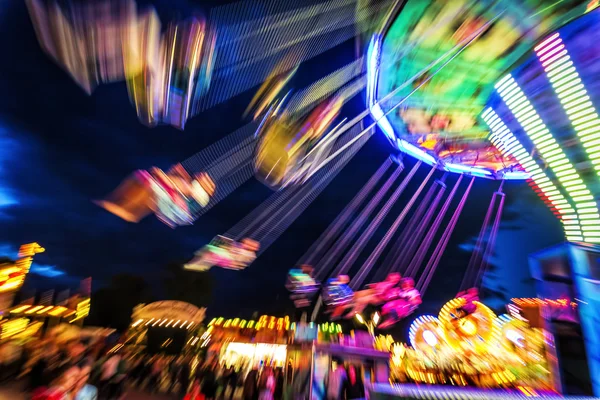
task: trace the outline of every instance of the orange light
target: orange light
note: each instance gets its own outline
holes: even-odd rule
[[[38,311],[37,314],[43,314],[49,311],[54,307],[52,306],[48,306]]]
[[[16,313],[14,314],[20,313],[26,310],[32,306],[29,305],[24,305],[10,311],[12,313]]]
[[[68,310],[66,307],[62,306],[58,306],[49,312],[48,313],[49,315],[54,316],[59,316],[63,313]]]

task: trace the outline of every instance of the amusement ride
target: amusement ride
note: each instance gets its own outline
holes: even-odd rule
[[[581,39],[594,36],[600,23],[600,10],[585,2],[524,1],[423,1],[387,2],[379,8],[366,7],[352,17],[363,38],[367,32],[368,42],[352,63],[300,90],[292,86],[299,65],[317,51],[325,51],[335,40],[321,48],[303,52],[290,43],[285,54],[264,63],[248,81],[235,87],[224,71],[233,68],[222,55],[242,26],[232,26],[222,38],[219,23],[195,18],[172,26],[163,34],[155,12],[138,13],[134,2],[125,2],[123,32],[112,36],[123,54],[104,61],[88,32],[111,37],[94,18],[82,20],[91,10],[79,4],[66,19],[60,5],[48,8],[38,0],[26,1],[37,30],[67,31],[83,40],[51,43],[40,35],[40,44],[89,94],[97,84],[124,79],[139,117],[146,125],[165,123],[183,129],[186,120],[203,110],[263,82],[245,111],[246,125],[197,154],[165,171],[159,168],[136,171],[97,205],[133,224],[152,214],[171,228],[187,226],[253,176],[275,192],[228,231],[201,247],[183,268],[203,272],[213,267],[240,270],[252,264],[302,213],[377,131],[389,139],[391,153],[290,271],[285,285],[295,306],[315,321],[322,310],[329,321],[355,318],[366,325],[363,311],[375,308],[371,331],[388,329],[417,312],[478,178],[498,181],[487,210],[460,288],[455,298],[442,307],[438,316],[418,316],[410,327],[410,346],[398,345],[392,351],[398,380],[463,385],[474,380],[479,387],[511,385],[524,370],[511,366],[539,364],[538,389],[552,389],[543,331],[512,314],[497,315],[479,300],[479,292],[498,234],[505,201],[504,182],[525,179],[561,220],[567,241],[591,245],[600,243],[600,217],[597,200],[600,185],[600,119],[594,106],[598,41]],[[343,105],[359,93],[365,93],[366,110],[344,118]],[[265,45],[250,49],[259,39],[249,34],[247,56],[265,61]],[[384,233],[369,254],[364,253],[378,231]],[[408,192],[423,169],[426,175]],[[486,366],[477,372],[470,371],[478,363]]]

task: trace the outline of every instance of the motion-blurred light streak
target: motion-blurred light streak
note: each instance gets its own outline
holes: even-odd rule
[[[160,21],[153,8],[139,13],[133,0],[63,4],[53,1],[46,3],[39,0],[27,0],[26,4],[40,44],[43,50],[71,75],[74,80],[89,95],[98,84],[126,80],[130,95],[141,121],[149,126],[164,123],[183,129],[187,120],[195,114],[197,100],[208,90],[212,71],[215,41],[214,33],[203,19],[190,18],[176,24],[170,24],[162,35]]]
[[[217,190],[207,206],[197,212],[196,219],[203,214],[227,196],[238,187],[253,176],[251,163],[256,141],[254,134],[258,126],[258,122],[254,120],[182,162],[185,169],[191,174],[205,170],[217,184]],[[303,104],[302,108],[296,109],[299,115],[305,114],[317,101],[321,100],[320,96],[311,94],[316,91],[322,90],[327,81],[319,80],[292,97],[291,104]],[[352,79],[352,73],[343,73],[338,75],[337,79],[327,85],[326,93],[338,91],[348,93],[350,97],[344,97],[345,102],[359,91],[356,89],[364,87],[365,79],[361,78],[340,89],[339,86],[345,84],[347,79]],[[333,151],[339,148],[341,141],[333,141]],[[352,62],[346,71],[358,68],[358,64]],[[349,87],[352,92],[347,92]],[[339,78],[341,75],[344,79]]]
[[[358,208],[365,200],[368,194],[370,194],[377,183],[381,180],[383,176],[392,164],[391,158],[387,158],[378,169],[344,209],[320,236],[303,255],[296,263],[297,266],[308,265],[315,265],[315,261],[322,259],[326,252],[334,245],[336,240],[344,228],[349,229],[349,224],[350,218],[357,214]],[[312,275],[317,276],[319,271],[314,271]]]
[[[289,108],[291,112],[301,112],[315,103],[327,97],[337,90],[344,86],[353,79],[361,74],[363,68],[364,56],[337,70],[318,80],[305,89],[296,93],[290,101]],[[366,85],[366,80],[364,84]]]
[[[228,231],[224,236],[234,238],[249,237],[260,243],[260,249],[256,254],[258,255],[265,251],[298,217],[314,200],[336,176],[371,136],[368,135],[357,141],[345,152],[337,158],[335,163],[328,168],[321,170],[304,185],[298,188],[293,186],[284,189],[273,194],[246,217]],[[348,137],[353,137],[361,128],[355,127],[339,140],[348,141]],[[269,212],[276,209],[275,213]],[[257,217],[260,223],[257,225]]]
[[[256,18],[251,21],[239,23],[240,17],[232,6],[224,6],[226,10],[219,8],[211,10],[210,19],[219,29],[212,89],[200,102],[198,112],[209,108],[245,91],[263,81],[271,70],[279,65],[280,73],[290,70],[302,62],[312,58],[352,38],[355,34],[355,23],[369,19],[372,15],[387,11],[392,1],[383,1],[369,7],[362,8],[356,13],[354,0],[333,0],[294,11],[282,12],[278,15]],[[366,25],[362,25],[360,29],[367,29]],[[232,20],[238,23],[228,25]],[[244,32],[254,32],[245,36]]]
[[[183,161],[182,164],[189,172],[194,172],[208,169],[212,165],[216,163],[230,151],[237,146],[253,140],[251,139],[258,125],[256,122],[250,122],[200,151]]]

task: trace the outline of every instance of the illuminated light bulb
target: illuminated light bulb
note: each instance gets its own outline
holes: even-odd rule
[[[562,41],[562,39],[558,38],[558,39],[553,41],[546,46],[544,48],[537,51],[538,56],[543,56],[544,54],[546,59],[547,58],[552,54],[561,49],[564,48],[564,45],[561,45]]]
[[[429,330],[425,330],[422,335],[424,340],[429,346],[434,347],[438,344],[438,340],[435,334]]]
[[[534,51],[536,51],[536,52],[541,50],[546,46],[559,37],[559,33],[557,32],[547,38],[535,47],[534,46]]]
[[[132,327],[135,327],[139,325],[143,322],[143,319],[141,319],[137,320],[134,324],[133,322]]]
[[[365,324],[365,322],[361,314],[357,313],[356,312],[355,317],[361,324]]]
[[[524,336],[516,330],[508,329],[505,334],[506,338],[512,342],[516,345],[520,347],[524,347]]]
[[[562,57],[568,54],[566,50],[562,50],[543,62],[542,61],[542,66],[545,67],[553,63]]]
[[[469,335],[473,335],[477,332],[477,328],[475,324],[470,320],[462,320],[464,321],[460,324],[460,328],[465,334]]]

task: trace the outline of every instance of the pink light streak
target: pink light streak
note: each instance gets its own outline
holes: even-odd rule
[[[537,52],[537,51],[542,48],[551,41],[560,36],[558,32],[546,39],[533,49]]]
[[[557,53],[559,51],[564,49],[566,45],[562,44],[561,45],[554,48],[550,51],[544,55],[540,57],[540,56],[539,52],[538,54],[540,61],[544,61],[549,58],[553,55]]]
[[[550,44],[546,47],[536,52],[539,57],[553,48],[555,48],[558,44],[562,43],[562,39],[560,38],[558,38],[558,39]]]

